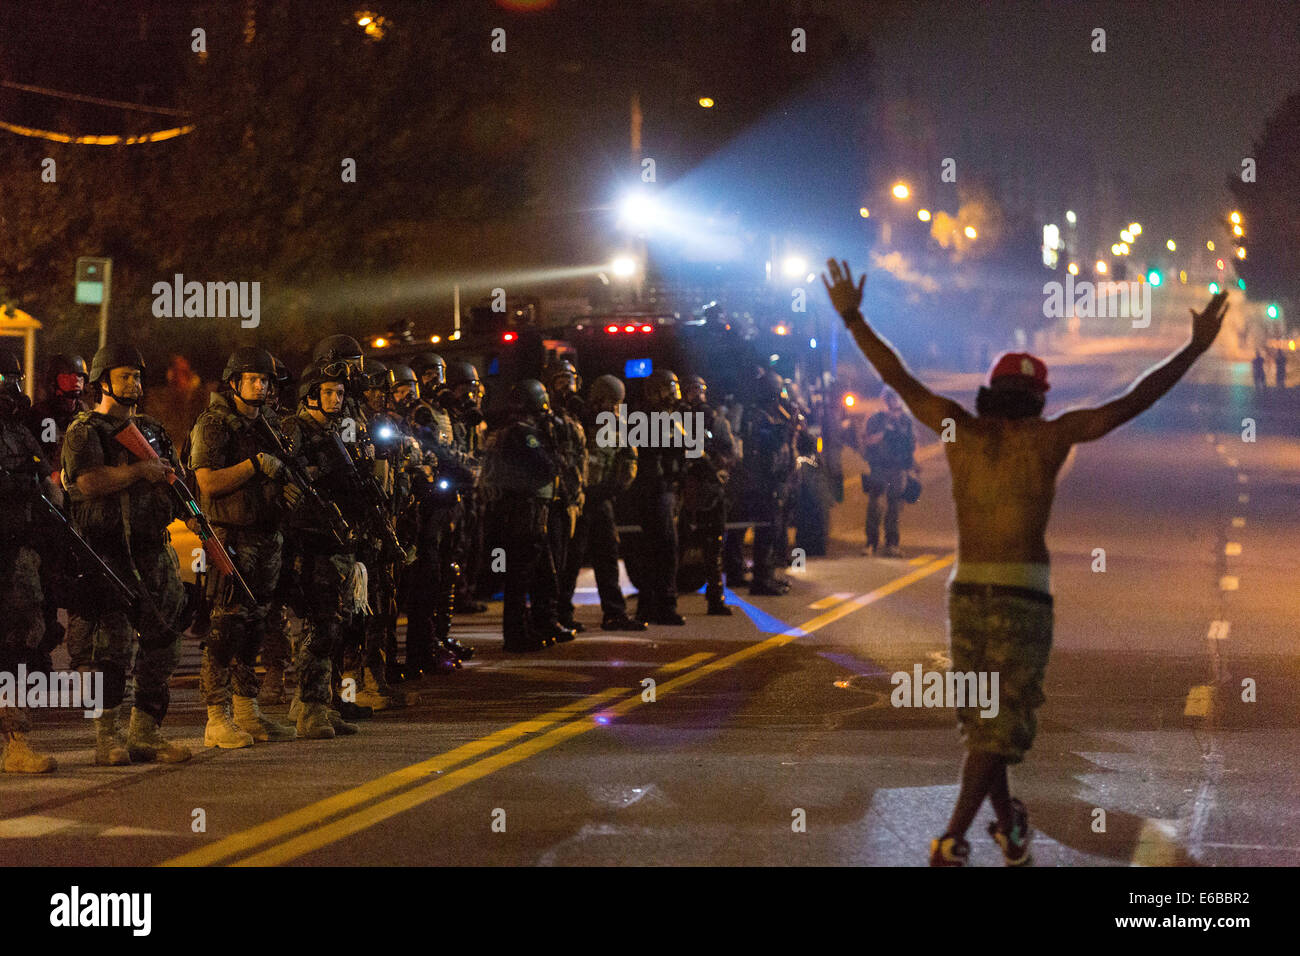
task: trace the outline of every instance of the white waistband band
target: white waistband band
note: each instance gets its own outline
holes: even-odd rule
[[[1003,585],[1029,588],[1051,594],[1050,567],[1049,563],[1013,562],[965,562],[957,561],[949,577],[949,583],[960,582]]]

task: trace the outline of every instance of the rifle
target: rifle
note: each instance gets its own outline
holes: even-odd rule
[[[222,574],[232,577],[250,603],[255,606],[258,601],[238,570],[230,553],[216,535],[208,519],[201,511],[195,498],[183,481],[174,471],[169,471],[167,479],[171,491],[188,515],[194,518],[199,524],[198,536],[205,551],[213,563]],[[134,423],[130,419],[114,432],[113,437],[119,444],[141,460],[161,458]]]
[[[406,552],[396,534],[387,512],[388,500],[372,474],[358,466],[351,451],[336,432],[329,431],[323,446],[335,461],[330,470],[338,470],[348,477],[351,483],[360,493],[372,513],[374,527],[390,557],[404,556]]]
[[[353,540],[352,531],[337,505],[321,496],[299,458],[291,454],[284,442],[263,415],[258,415],[253,421],[254,428],[260,438],[266,443],[273,454],[282,461],[291,482],[300,488],[307,499],[329,523],[331,533],[340,548],[346,549]]]
[[[133,609],[139,597],[112,569],[89,544],[58,506],[53,503],[43,492],[38,492],[37,496],[59,529],[63,531],[77,556],[99,573],[117,595],[125,607]]]

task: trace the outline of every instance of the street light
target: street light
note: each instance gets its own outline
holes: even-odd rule
[[[1206,245],[1207,250],[1211,251],[1215,251],[1215,245],[1212,240],[1207,240]]]
[[[1067,265],[1067,271],[1072,275],[1078,275],[1079,269],[1077,263],[1072,262]]]
[[[966,237],[973,240],[977,238],[977,230],[972,226],[966,226],[963,231]]]
[[[1233,226],[1233,232],[1234,236],[1241,237],[1244,233],[1243,227],[1239,224]]]
[[[1128,230],[1133,236],[1141,235],[1142,231],[1142,226],[1137,221],[1129,224]]]
[[[616,277],[623,278],[628,278],[636,274],[637,268],[637,263],[635,259],[629,256],[617,256],[611,263],[611,270]]]
[[[1072,210],[1068,210],[1065,215],[1066,220],[1068,224],[1074,225],[1077,220],[1076,214]]]
[[[1245,260],[1247,255],[1245,246],[1239,247],[1236,251],[1236,255],[1238,259]]]
[[[1124,230],[1120,232],[1120,237],[1123,242],[1128,243],[1135,241],[1135,234],[1130,230]]]
[[[699,106],[706,109],[711,108],[715,105],[714,100],[709,97],[701,97],[698,101]]]
[[[1107,263],[1103,260],[1098,260],[1095,264],[1095,268],[1096,272],[1105,275],[1108,271]]]
[[[1230,215],[1230,221],[1234,224],[1240,224],[1242,220],[1241,215],[1239,211],[1233,211]]]
[[[861,218],[869,218],[870,213],[867,207],[864,206],[859,208],[859,214]]]
[[[927,222],[931,220],[931,214],[929,210],[925,209],[920,209],[917,213],[917,218],[923,222]]]
[[[904,200],[908,198],[910,194],[909,188],[905,183],[899,182],[894,185],[891,191],[894,197],[900,200]]]
[[[1176,243],[1172,238],[1166,241],[1166,246],[1169,251],[1176,251]]]
[[[1118,243],[1114,243],[1111,247],[1111,253],[1116,256],[1121,255],[1121,248]]]
[[[803,275],[807,270],[807,260],[800,256],[794,255],[786,258],[783,263],[783,272],[786,277],[793,278]]]

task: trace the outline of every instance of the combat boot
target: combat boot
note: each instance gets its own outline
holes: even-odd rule
[[[315,703],[309,704],[302,704],[299,698],[295,700],[299,703],[296,729],[299,737],[303,739],[334,739],[336,734],[330,719],[328,710],[324,704]]]
[[[160,732],[158,724],[152,716],[133,707],[127,737],[128,752],[132,762],[180,763],[191,759],[192,753],[188,748],[168,740]]]
[[[304,710],[304,705],[299,694],[296,692],[289,707],[287,716],[292,721],[296,722],[300,720]]]
[[[233,700],[234,722],[238,728],[252,735],[254,742],[272,742],[294,740],[297,735],[294,726],[277,723],[261,713],[256,698],[234,695]]]
[[[277,665],[268,665],[260,687],[259,702],[264,705],[284,704],[286,699],[284,668]]]
[[[0,769],[8,773],[48,773],[57,769],[57,762],[52,756],[34,751],[29,745],[25,733],[16,731],[3,733],[3,759],[0,763]]]
[[[204,735],[204,747],[218,747],[222,749],[238,749],[250,746],[254,743],[253,736],[236,725],[224,705],[211,705],[207,707],[208,717]]]
[[[117,708],[112,708],[104,711],[103,715],[95,719],[96,733],[95,764],[101,766],[130,764],[131,760],[126,743],[117,727]]]
[[[327,707],[326,711],[329,723],[336,735],[353,735],[359,733],[359,728],[356,724],[350,723],[344,720],[339,711]]]
[[[384,678],[383,670],[369,667],[363,671],[364,683],[363,688],[358,692],[356,700],[357,705],[369,707],[374,711],[380,711],[391,708],[400,708],[406,706],[407,702],[405,695],[391,687]]]

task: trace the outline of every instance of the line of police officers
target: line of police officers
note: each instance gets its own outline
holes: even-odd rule
[[[204,745],[228,749],[297,738],[324,739],[358,732],[354,719],[407,702],[396,684],[459,667],[473,652],[450,637],[452,614],[486,610],[474,595],[492,591],[488,574],[503,574],[505,650],[531,653],[586,629],[572,615],[578,568],[590,562],[595,573],[605,631],[644,631],[650,624],[683,625],[676,594],[679,530],[702,545],[708,614],[731,614],[723,598],[724,563],[733,586],[744,575],[740,533],[725,533],[728,507],[756,524],[752,594],[779,594],[789,587],[774,575],[799,424],[774,373],[766,373],[736,441],[727,417],[708,405],[705,380],[690,378],[684,399],[676,374],[660,369],[645,380],[645,411],[701,412],[706,426],[703,456],[689,459],[683,446],[633,448],[599,442],[598,415],[625,409],[626,389],[616,376],[600,376],[582,400],[577,370],[565,360],[511,387],[505,418],[489,431],[482,410],[483,387],[473,365],[426,354],[410,366],[366,360],[356,340],[340,334],[321,340],[295,386],[285,365],[257,346],[237,348],[223,368],[221,384],[178,451],[159,422],[138,412],[145,364],[137,348],[120,344],[99,349],[89,368],[76,356],[57,356],[50,365],[46,400],[28,410],[18,358],[0,349],[0,598],[0,671],[50,668],[50,652],[65,638],[73,669],[104,674],[103,715],[96,719],[96,764],[187,761],[191,752],[161,734],[184,630],[204,634],[200,689],[207,711]],[[635,614],[630,616],[619,585],[616,499],[626,491],[638,506],[644,573]],[[178,517],[198,532],[209,526],[239,572],[221,575],[197,548],[192,558],[199,582],[187,595],[167,526]],[[0,707],[6,772],[49,772],[56,761],[30,747],[25,709]],[[79,558],[50,533],[66,496],[66,516],[94,553]],[[291,655],[298,675],[287,725],[263,713],[259,704],[284,702]],[[189,475],[197,485],[199,517],[171,487]],[[153,451],[143,455],[116,438],[133,423]],[[398,610],[408,615],[405,660],[396,661]],[[135,600],[124,601],[105,584],[113,574],[130,585]],[[301,634],[291,647],[288,609],[301,621]],[[67,610],[68,633],[60,634],[58,608]],[[260,684],[254,669],[260,655],[266,671]]]

